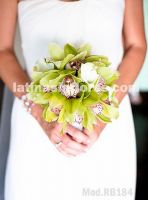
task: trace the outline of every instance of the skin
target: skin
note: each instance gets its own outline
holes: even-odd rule
[[[119,67],[120,77],[117,83],[118,86],[127,85],[127,86],[133,84],[143,64],[146,52],[146,41],[144,31],[143,4],[143,0],[125,0],[125,16],[123,29],[124,55],[123,59]],[[8,87],[12,91],[16,97],[20,98],[26,92],[13,92],[13,81],[20,85],[24,85],[30,82],[28,75],[22,70],[16,58],[14,53],[13,46],[15,31],[17,16],[17,8],[18,0],[0,0],[0,61],[0,77]],[[56,122],[48,123],[43,120],[41,116],[42,108],[38,105],[32,105],[32,113],[33,117],[37,120],[53,144],[62,141],[57,148],[61,153],[67,156],[75,156],[87,151],[94,143],[98,138],[106,125],[99,121],[94,127],[93,133],[91,133],[85,129],[81,131],[69,125],[64,136],[60,136],[61,125]],[[120,103],[128,91],[124,92],[120,90],[115,94]]]

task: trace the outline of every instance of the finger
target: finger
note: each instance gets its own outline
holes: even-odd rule
[[[64,144],[68,147],[72,149],[78,150],[80,152],[86,152],[88,148],[86,147],[88,146],[79,143],[73,140],[69,135],[65,134],[62,139],[63,144]]]
[[[57,148],[62,151],[63,151],[67,154],[69,155],[76,156],[80,154],[81,152],[78,151],[70,148],[65,145],[66,144],[61,143]]]
[[[90,132],[86,129],[84,127],[83,131],[86,135],[90,136]]]
[[[68,157],[73,157],[73,155],[66,153],[65,153],[64,149],[63,151],[60,147],[57,147],[57,150],[65,156]]]
[[[91,142],[89,143],[88,148],[89,148],[97,141],[99,134],[98,135],[97,131],[93,130],[95,131],[91,132],[86,129],[83,130],[85,134],[88,134]]]
[[[58,136],[60,135],[55,134],[51,134],[50,139],[53,144],[56,144],[62,141],[62,137]]]
[[[90,141],[88,135],[85,134],[76,128],[75,129],[72,125],[68,125],[65,132],[74,138],[74,140],[75,140],[80,143],[88,144]]]

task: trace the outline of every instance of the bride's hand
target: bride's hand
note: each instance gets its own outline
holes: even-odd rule
[[[88,146],[88,148],[91,148],[94,143],[96,142],[104,128],[105,128],[106,124],[98,120],[96,125],[94,125],[94,128],[92,132],[91,132],[86,129],[83,130],[83,131],[89,138],[90,142]]]
[[[51,141],[57,148],[61,153],[67,156],[76,156],[84,152],[88,149],[88,145],[90,141],[89,136],[88,136],[82,132],[70,125],[68,125],[65,131],[65,134],[62,135],[60,134],[61,130],[61,124],[54,122],[49,123],[45,121],[42,119],[42,115],[43,109],[38,105],[33,105],[32,110],[32,114],[39,123]]]

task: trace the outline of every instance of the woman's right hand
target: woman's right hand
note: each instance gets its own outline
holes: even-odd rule
[[[70,125],[68,125],[63,136],[61,133],[62,125],[56,122],[53,122],[49,123],[45,121],[42,118],[42,114],[43,110],[40,105],[35,104],[32,108],[32,114],[39,123],[47,135],[50,140],[57,148],[60,152],[66,156],[76,156],[87,151],[89,143],[89,137],[85,134],[79,130]]]

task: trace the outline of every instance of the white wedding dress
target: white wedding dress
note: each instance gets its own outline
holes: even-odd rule
[[[24,109],[20,101],[15,99],[12,112],[11,139],[6,175],[5,190],[5,200],[82,200],[86,199],[93,200],[99,199],[100,200],[134,200],[135,196],[136,170],[136,158],[135,135],[130,104],[128,96],[126,96],[120,106],[120,118],[111,124],[107,125],[99,138],[92,148],[85,154],[72,158],[66,157],[58,152],[54,145],[50,141],[36,120],[28,113]],[[56,42],[62,45],[66,43],[71,43],[77,45],[85,43],[90,43],[93,48],[92,54],[100,54],[108,56],[112,63],[112,68],[117,68],[121,62],[123,54],[122,33],[124,14],[125,0],[83,0],[72,2],[63,2],[59,0],[25,0],[18,3],[19,23],[21,32],[23,53],[26,63],[26,69],[30,77],[31,75],[33,66],[37,59],[47,56],[49,42]]]

